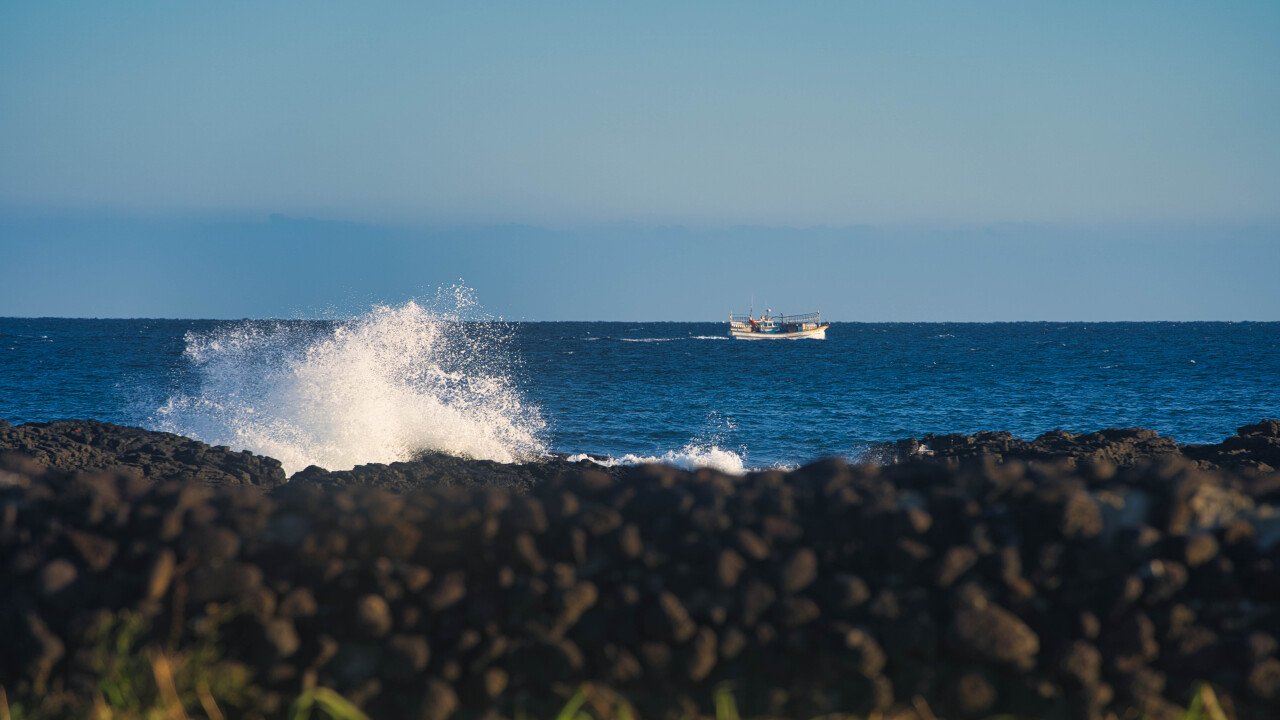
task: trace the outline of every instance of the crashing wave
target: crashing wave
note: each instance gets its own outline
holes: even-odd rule
[[[647,464],[656,463],[692,470],[705,467],[729,474],[741,475],[747,472],[743,457],[737,452],[714,445],[701,445],[690,443],[678,450],[667,451],[661,456],[653,456],[626,454],[619,458],[598,458],[583,454],[572,455],[566,459],[571,462],[577,462],[585,460],[607,467]]]
[[[538,408],[526,401],[513,379],[508,328],[499,323],[466,319],[475,302],[466,288],[453,288],[433,305],[450,305],[444,310],[411,301],[399,306],[377,306],[364,315],[335,323],[245,321],[208,333],[187,333],[185,356],[197,371],[198,385],[193,392],[173,395],[154,413],[153,423],[159,429],[278,458],[290,473],[312,464],[335,470],[349,469],[357,464],[406,460],[429,450],[508,463],[533,459],[547,452],[542,436],[545,425]]]

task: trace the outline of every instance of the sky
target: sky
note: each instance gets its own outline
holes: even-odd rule
[[[497,314],[534,319],[711,319],[761,296],[792,310],[820,309],[848,320],[1141,319],[1280,319],[1280,290],[1264,269],[1280,260],[1280,2],[519,3],[141,2],[49,2],[0,4],[0,253],[0,315],[223,317],[308,315],[406,299],[462,277]]]

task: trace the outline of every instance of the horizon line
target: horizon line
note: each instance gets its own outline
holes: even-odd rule
[[[1166,324],[1212,323],[1221,324],[1280,324],[1279,318],[1270,320],[1252,319],[1094,319],[1055,320],[1049,319],[990,320],[826,320],[833,324],[858,325],[905,324]],[[358,318],[361,314],[326,317],[222,317],[94,316],[28,316],[22,315],[0,316],[0,320],[54,320],[87,321],[238,322],[337,322]],[[680,320],[576,319],[543,320],[537,319],[511,319],[496,317],[487,319],[461,319],[465,323],[517,323],[534,324],[579,323],[646,324],[727,324],[726,320],[684,319]]]

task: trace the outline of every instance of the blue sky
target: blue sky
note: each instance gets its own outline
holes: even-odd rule
[[[1259,267],[1280,265],[1280,2],[680,3],[311,3],[55,2],[0,5],[0,248],[7,256],[0,315],[305,315],[430,292],[434,284],[465,276],[489,307],[510,318],[712,318],[751,293],[859,319],[1280,319],[1280,295]],[[757,254],[823,258],[818,268],[788,261],[743,265],[736,248]],[[225,281],[213,288],[205,269],[220,270]]]

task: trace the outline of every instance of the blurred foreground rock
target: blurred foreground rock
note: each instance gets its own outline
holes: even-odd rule
[[[935,455],[885,467],[826,460],[792,471],[731,476],[651,466],[605,470],[562,461],[517,467],[439,458],[337,473],[308,469],[283,486],[275,462],[138,430],[56,424],[0,428],[11,452],[0,460],[0,679],[13,703],[37,697],[61,698],[72,715],[93,697],[97,631],[107,614],[144,618],[147,643],[179,652],[215,637],[225,657],[249,676],[252,690],[228,716],[275,717],[306,687],[332,686],[377,718],[551,715],[572,689],[592,681],[630,697],[645,718],[709,714],[715,686],[732,682],[743,715],[890,711],[924,702],[939,716],[1181,717],[1196,682],[1210,681],[1236,718],[1271,718],[1280,713],[1280,517],[1273,506],[1279,484],[1267,459],[1277,440],[1275,422],[1207,450],[1178,448],[1142,431],[1112,431],[1024,443],[993,433],[974,441],[925,439]],[[50,439],[53,426],[85,446]]]

